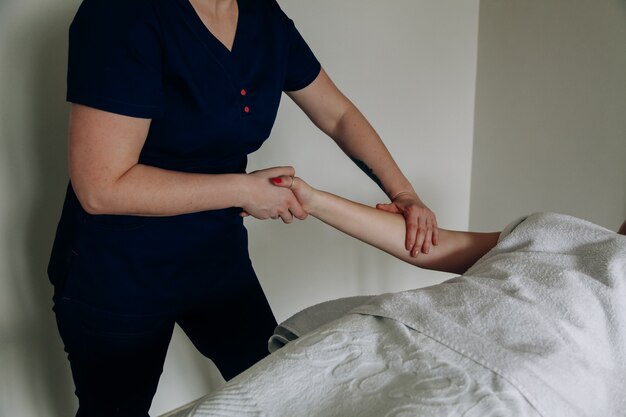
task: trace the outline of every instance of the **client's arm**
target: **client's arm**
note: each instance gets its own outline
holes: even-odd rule
[[[419,253],[416,257],[411,257],[404,247],[403,242],[406,227],[402,215],[381,211],[313,188],[299,178],[295,178],[291,188],[305,211],[322,221],[339,230],[411,264],[424,268],[460,274],[464,272],[496,244],[500,232],[488,233],[478,233],[454,231],[440,229],[439,245],[431,248],[428,254]],[[283,176],[271,180],[278,186],[289,187],[292,181],[291,177]]]

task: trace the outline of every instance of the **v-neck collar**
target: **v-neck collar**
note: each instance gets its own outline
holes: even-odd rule
[[[218,53],[221,56],[229,57],[238,52],[238,45],[241,41],[242,34],[241,33],[245,24],[244,22],[246,14],[245,5],[245,0],[237,0],[238,15],[234,39],[230,50],[214,35],[204,23],[199,15],[189,0],[177,0],[182,4],[187,16],[189,22],[195,32],[210,46],[214,53]]]

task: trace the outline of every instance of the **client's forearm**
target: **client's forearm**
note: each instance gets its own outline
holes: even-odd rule
[[[307,211],[316,218],[339,230],[411,264],[424,268],[460,274],[464,272],[496,244],[499,233],[477,233],[454,231],[440,229],[439,246],[433,246],[429,254],[420,253],[416,258],[411,257],[404,247],[404,237],[406,230],[404,218],[400,215],[383,211],[341,198],[335,195],[321,191],[316,191]]]

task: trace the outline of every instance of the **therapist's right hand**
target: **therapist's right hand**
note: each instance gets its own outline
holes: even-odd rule
[[[243,186],[243,203],[241,207],[243,208],[242,216],[245,217],[249,215],[259,219],[276,219],[281,218],[284,223],[288,224],[292,222],[294,217],[303,221],[308,215],[296,198],[292,191],[287,188],[275,187],[269,179],[282,176],[295,176],[295,168],[287,166],[288,167],[276,167],[255,171],[248,174],[244,177]]]

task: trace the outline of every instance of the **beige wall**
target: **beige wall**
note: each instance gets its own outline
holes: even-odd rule
[[[0,415],[15,417],[45,416],[68,417],[75,406],[69,370],[50,308],[51,289],[44,273],[66,183],[66,120],[68,107],[64,102],[67,27],[80,1],[76,0],[0,0]],[[468,224],[478,12],[478,0],[444,0],[434,1],[400,0],[385,2],[369,0],[281,0],[281,5],[294,19],[332,77],[370,119],[426,202],[435,210],[442,225],[464,229]],[[339,234],[312,219],[295,225],[249,220],[251,256],[278,320],[312,303],[339,296],[394,291],[440,281],[448,276],[420,272]],[[384,200],[382,193],[285,98],[270,142],[251,158],[251,169],[280,164],[294,164],[302,176],[319,187],[371,204]],[[154,416],[200,396],[220,382],[210,363],[196,352],[184,336],[177,332],[170,348],[164,374],[152,410]]]
[[[76,1],[5,1],[0,1],[0,375],[0,415],[26,417],[68,415],[73,405],[71,380],[50,308],[51,289],[45,274],[46,261],[49,251],[66,181],[65,142],[67,107],[63,102],[66,46],[66,30],[72,11],[77,5]]]
[[[538,211],[552,211],[575,215],[615,230],[626,216],[626,2],[622,0],[571,1],[567,0],[533,0],[527,1],[483,0],[480,5],[480,18],[474,149],[470,225],[474,228],[499,228],[513,216]]]

